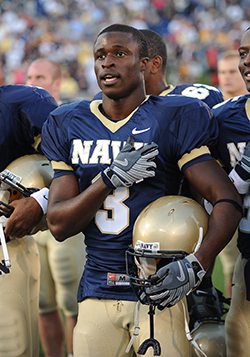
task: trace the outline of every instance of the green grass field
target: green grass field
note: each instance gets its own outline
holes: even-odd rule
[[[212,278],[213,285],[218,289],[224,293],[222,294],[226,297],[225,287],[224,276],[222,269],[222,265],[219,258],[217,257],[213,273]]]
[[[222,266],[219,258],[217,258],[216,261],[212,277],[213,285],[218,289],[223,292],[224,296],[226,296],[225,293],[224,279],[224,275],[222,270]],[[41,346],[40,344],[40,352],[39,357],[43,357],[45,356]],[[67,357],[66,348],[65,350],[65,357]]]

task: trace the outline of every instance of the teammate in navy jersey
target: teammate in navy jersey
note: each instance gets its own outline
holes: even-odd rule
[[[149,62],[145,74],[145,81],[146,93],[163,96],[174,94],[179,94],[200,99],[207,104],[211,108],[215,105],[223,101],[223,96],[220,90],[212,86],[201,84],[190,84],[178,85],[175,87],[167,84],[166,80],[167,58],[167,50],[166,45],[163,39],[159,34],[152,30],[147,29],[139,30],[146,38],[149,51]],[[189,326],[191,331],[192,331],[196,322],[204,321],[204,319],[213,318],[217,320],[225,313],[219,298],[220,295],[213,285],[211,277],[213,270],[213,263],[198,287],[198,295],[195,289],[190,293],[187,298],[190,319]],[[190,189],[189,182],[184,178],[181,184],[180,194],[184,196],[195,198],[199,201],[201,201],[199,197]]]
[[[143,29],[139,31],[146,37],[149,50],[149,62],[145,74],[145,78],[146,94],[150,94],[164,96],[170,94],[179,94],[200,99],[204,102],[211,108],[224,100],[222,92],[218,89],[216,87],[198,83],[192,84],[186,84],[174,86],[167,83],[166,79],[167,61],[167,49],[163,39],[159,34],[152,30],[147,29]]]
[[[62,244],[56,241],[48,229],[46,230],[37,232],[34,236],[36,242],[38,246],[41,265],[40,284],[39,315],[39,329],[42,346],[46,356],[55,357],[63,357],[65,341],[69,357],[73,355],[73,330],[76,323],[78,306],[76,297],[78,285],[82,272],[82,268],[85,258],[85,251],[83,243],[83,235],[79,234],[71,239],[66,241]],[[30,64],[27,70],[27,75],[26,84],[41,87],[48,91],[54,97],[58,104],[63,104],[60,100],[60,92],[61,76],[60,65],[54,62],[44,58],[38,58]],[[61,313],[62,309],[65,319],[65,328]]]
[[[235,265],[232,283],[232,296],[230,308],[226,318],[225,326],[226,330],[227,356],[230,357],[239,356],[244,357],[248,356],[250,347],[250,330],[249,326],[250,312],[250,287],[249,280],[250,274],[249,269],[250,247],[250,222],[249,209],[250,205],[249,186],[250,171],[249,166],[249,148],[245,145],[250,142],[250,94],[245,96],[235,97],[224,102],[220,105],[215,106],[213,112],[220,128],[220,133],[217,146],[212,150],[214,155],[220,158],[228,171],[235,166],[230,176],[241,194],[245,194],[243,203],[244,215],[239,224],[238,241],[238,246],[240,253]],[[249,27],[243,35],[239,51],[239,69],[248,91],[250,92],[250,83],[249,79],[250,69],[250,29]],[[241,176],[239,178],[236,173]]]
[[[27,154],[32,154],[36,152],[34,146],[35,142],[35,138],[41,134],[41,128],[44,121],[44,116],[57,107],[56,103],[52,96],[40,88],[32,88],[22,85],[15,86],[11,85],[5,85],[0,87],[0,104],[1,113],[0,130],[1,134],[0,141],[0,148],[1,152],[0,167],[1,171],[5,169],[7,165],[17,158]]]
[[[214,258],[230,239],[240,219],[240,198],[224,171],[212,158],[207,147],[217,140],[218,129],[208,106],[196,99],[176,95],[163,97],[147,97],[144,88],[144,73],[148,60],[147,45],[145,39],[139,31],[129,26],[117,24],[108,27],[99,34],[94,45],[95,70],[99,86],[103,93],[103,100],[85,101],[63,106],[52,112],[42,130],[42,150],[52,163],[55,174],[50,189],[47,220],[50,230],[59,242],[80,231],[84,231],[87,254],[87,260],[78,293],[79,309],[78,321],[74,331],[74,356],[98,356],[133,356],[142,341],[149,335],[148,308],[142,304],[140,312],[140,332],[129,354],[125,352],[134,328],[134,319],[137,299],[126,280],[125,252],[132,239],[132,230],[135,219],[146,205],[164,195],[177,194],[182,171],[202,196],[215,204],[210,220],[209,230],[198,252],[187,257],[186,263],[196,280],[192,282],[185,264],[180,272],[176,267],[176,262],[167,265],[186,278],[179,283],[178,291],[164,279],[161,287],[157,286],[148,293],[149,299],[154,299],[158,294],[170,289],[177,297],[174,302],[166,297],[158,298],[160,308],[173,304],[172,308],[156,312],[156,337],[162,345],[162,350],[173,356],[189,356],[190,344],[185,337],[183,307],[178,301],[201,280]],[[135,152],[131,140],[122,147],[131,133],[135,139]],[[111,277],[121,274],[123,283],[114,281]]]
[[[0,87],[0,116],[1,114],[0,129],[1,134],[0,143],[0,152],[2,153],[0,161],[0,171],[4,170],[12,161],[24,155],[37,153],[42,153],[40,149],[41,133],[41,128],[49,113],[58,106],[52,96],[44,89],[36,87],[31,87],[24,85],[5,85]],[[5,230],[6,236],[22,237],[30,232],[33,227],[41,220],[42,212],[41,208],[33,198],[25,200],[17,200],[10,204],[15,207],[15,211],[8,220]],[[24,211],[28,212],[32,211],[32,215],[26,215]]]
[[[23,235],[28,233],[35,225],[32,215],[26,213],[32,208],[32,214],[38,215],[38,221],[43,216],[39,205],[33,197],[29,200],[21,199],[26,204],[19,206],[16,200],[11,205],[15,208],[5,227],[5,235],[8,240],[7,249],[12,267],[5,265],[4,244],[0,248],[0,309],[2,332],[0,338],[0,356],[12,356],[39,357],[38,311],[39,285],[40,262],[37,246],[32,236],[26,236],[21,239],[15,239],[16,235]],[[24,155],[37,153],[36,147],[39,151],[39,139],[42,125],[50,112],[58,106],[52,96],[45,89],[20,85],[6,85],[0,87],[0,171],[4,170],[16,159]],[[8,191],[1,181],[0,188],[1,202]],[[6,222],[5,217],[1,216],[1,233]],[[14,224],[18,221],[18,225]]]

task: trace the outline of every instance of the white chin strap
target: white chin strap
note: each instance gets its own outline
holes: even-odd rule
[[[202,239],[203,241],[203,227],[199,227],[199,236],[198,241],[195,247],[193,254],[195,254],[199,249],[201,245]]]
[[[185,329],[186,336],[189,342],[200,352],[202,356],[207,357],[208,357],[205,353],[199,346],[195,340],[193,340],[193,338],[189,328],[189,326],[186,315],[186,310],[185,305],[182,300],[181,301],[183,308],[184,315]]]
[[[0,240],[2,248],[4,258],[5,266],[8,268],[12,267],[11,266],[11,264],[9,256],[6,242],[3,228],[6,226],[8,219],[4,216],[0,216]],[[4,189],[2,189],[4,185],[1,183],[0,197],[0,201],[7,203],[9,202],[10,192]],[[7,185],[8,187],[10,186],[8,185]]]

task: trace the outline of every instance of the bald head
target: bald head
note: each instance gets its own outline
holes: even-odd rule
[[[54,97],[57,102],[59,101],[60,92],[61,78],[61,73],[60,66],[56,63],[52,61],[42,58],[41,58],[32,62],[28,68],[26,78],[26,83],[27,85],[40,87],[46,90]]]

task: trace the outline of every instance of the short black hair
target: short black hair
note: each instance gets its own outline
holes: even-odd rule
[[[113,24],[105,28],[98,34],[97,39],[101,34],[111,32],[118,32],[131,33],[133,37],[134,40],[138,43],[139,49],[139,58],[148,57],[148,49],[147,42],[144,36],[140,31],[133,27],[128,25],[120,24]]]
[[[142,29],[140,30],[139,30],[145,37],[147,41],[149,58],[151,59],[158,55],[162,58],[162,69],[164,73],[166,71],[167,63],[167,48],[165,43],[162,37],[156,32],[152,30],[148,29]]]

